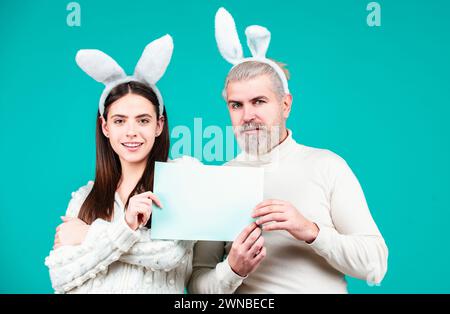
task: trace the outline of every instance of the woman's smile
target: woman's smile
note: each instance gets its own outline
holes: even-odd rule
[[[121,143],[128,151],[133,152],[137,151],[143,144],[143,142],[123,142],[125,143]]]

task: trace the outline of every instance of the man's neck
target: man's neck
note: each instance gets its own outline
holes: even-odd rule
[[[277,146],[283,143],[288,137],[289,133],[286,127],[284,130],[284,133],[282,137],[280,137],[280,141]],[[275,145],[274,149],[276,147]]]
[[[287,128],[284,128],[282,135],[280,136],[278,144],[272,147],[268,152],[269,153],[273,150],[277,148],[280,145],[287,139],[289,134]]]

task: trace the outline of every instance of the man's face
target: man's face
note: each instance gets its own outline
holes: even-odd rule
[[[227,105],[234,131],[240,147],[248,153],[255,155],[260,155],[266,153],[283,140],[287,134],[286,127],[286,120],[289,116],[292,100],[291,95],[285,95],[282,99],[275,93],[272,81],[268,75],[261,75],[251,79],[239,81],[230,81],[227,86],[226,91]]]

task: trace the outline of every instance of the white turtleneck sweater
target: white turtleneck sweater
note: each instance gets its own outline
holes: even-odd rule
[[[263,167],[265,172],[264,187],[264,198],[288,201],[308,219],[316,223],[320,230],[316,239],[310,244],[298,240],[285,231],[273,231],[263,232],[267,253],[265,258],[254,272],[244,278],[239,276],[232,271],[226,258],[233,243],[198,241],[194,249],[193,272],[187,289],[192,293],[347,293],[347,285],[344,275],[348,275],[375,283],[380,283],[387,270],[388,249],[371,215],[359,182],[345,161],[331,151],[304,146],[296,143],[290,130],[288,137],[271,152],[257,159],[243,152],[226,166],[242,166]]]
[[[192,270],[192,253],[193,241],[151,240],[151,231],[144,226],[134,232],[126,223],[124,215],[126,211],[117,191],[115,196],[113,222],[109,222],[97,218],[91,225],[85,239],[82,244],[74,246],[63,246],[50,252],[44,263],[49,267],[52,286],[56,293],[184,293],[187,280]],[[77,217],[81,206],[92,188],[94,182],[90,182],[73,193],[66,212],[66,216]],[[184,157],[174,161],[200,163],[195,158]]]

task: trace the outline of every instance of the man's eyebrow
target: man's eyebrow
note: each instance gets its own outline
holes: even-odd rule
[[[257,96],[251,99],[250,101],[253,102],[257,100],[264,99],[262,100],[267,100],[269,99],[265,96],[261,95],[262,96]]]
[[[269,100],[269,98],[263,95],[259,95],[261,96],[252,97],[254,98],[250,99],[250,102],[253,102],[257,100],[267,100],[265,101]],[[230,103],[234,103],[241,104],[244,102],[240,101],[239,101],[231,99],[227,101],[228,105]]]
[[[242,104],[242,102],[241,101],[233,100],[232,99],[227,101],[228,105],[230,103],[235,103]]]

